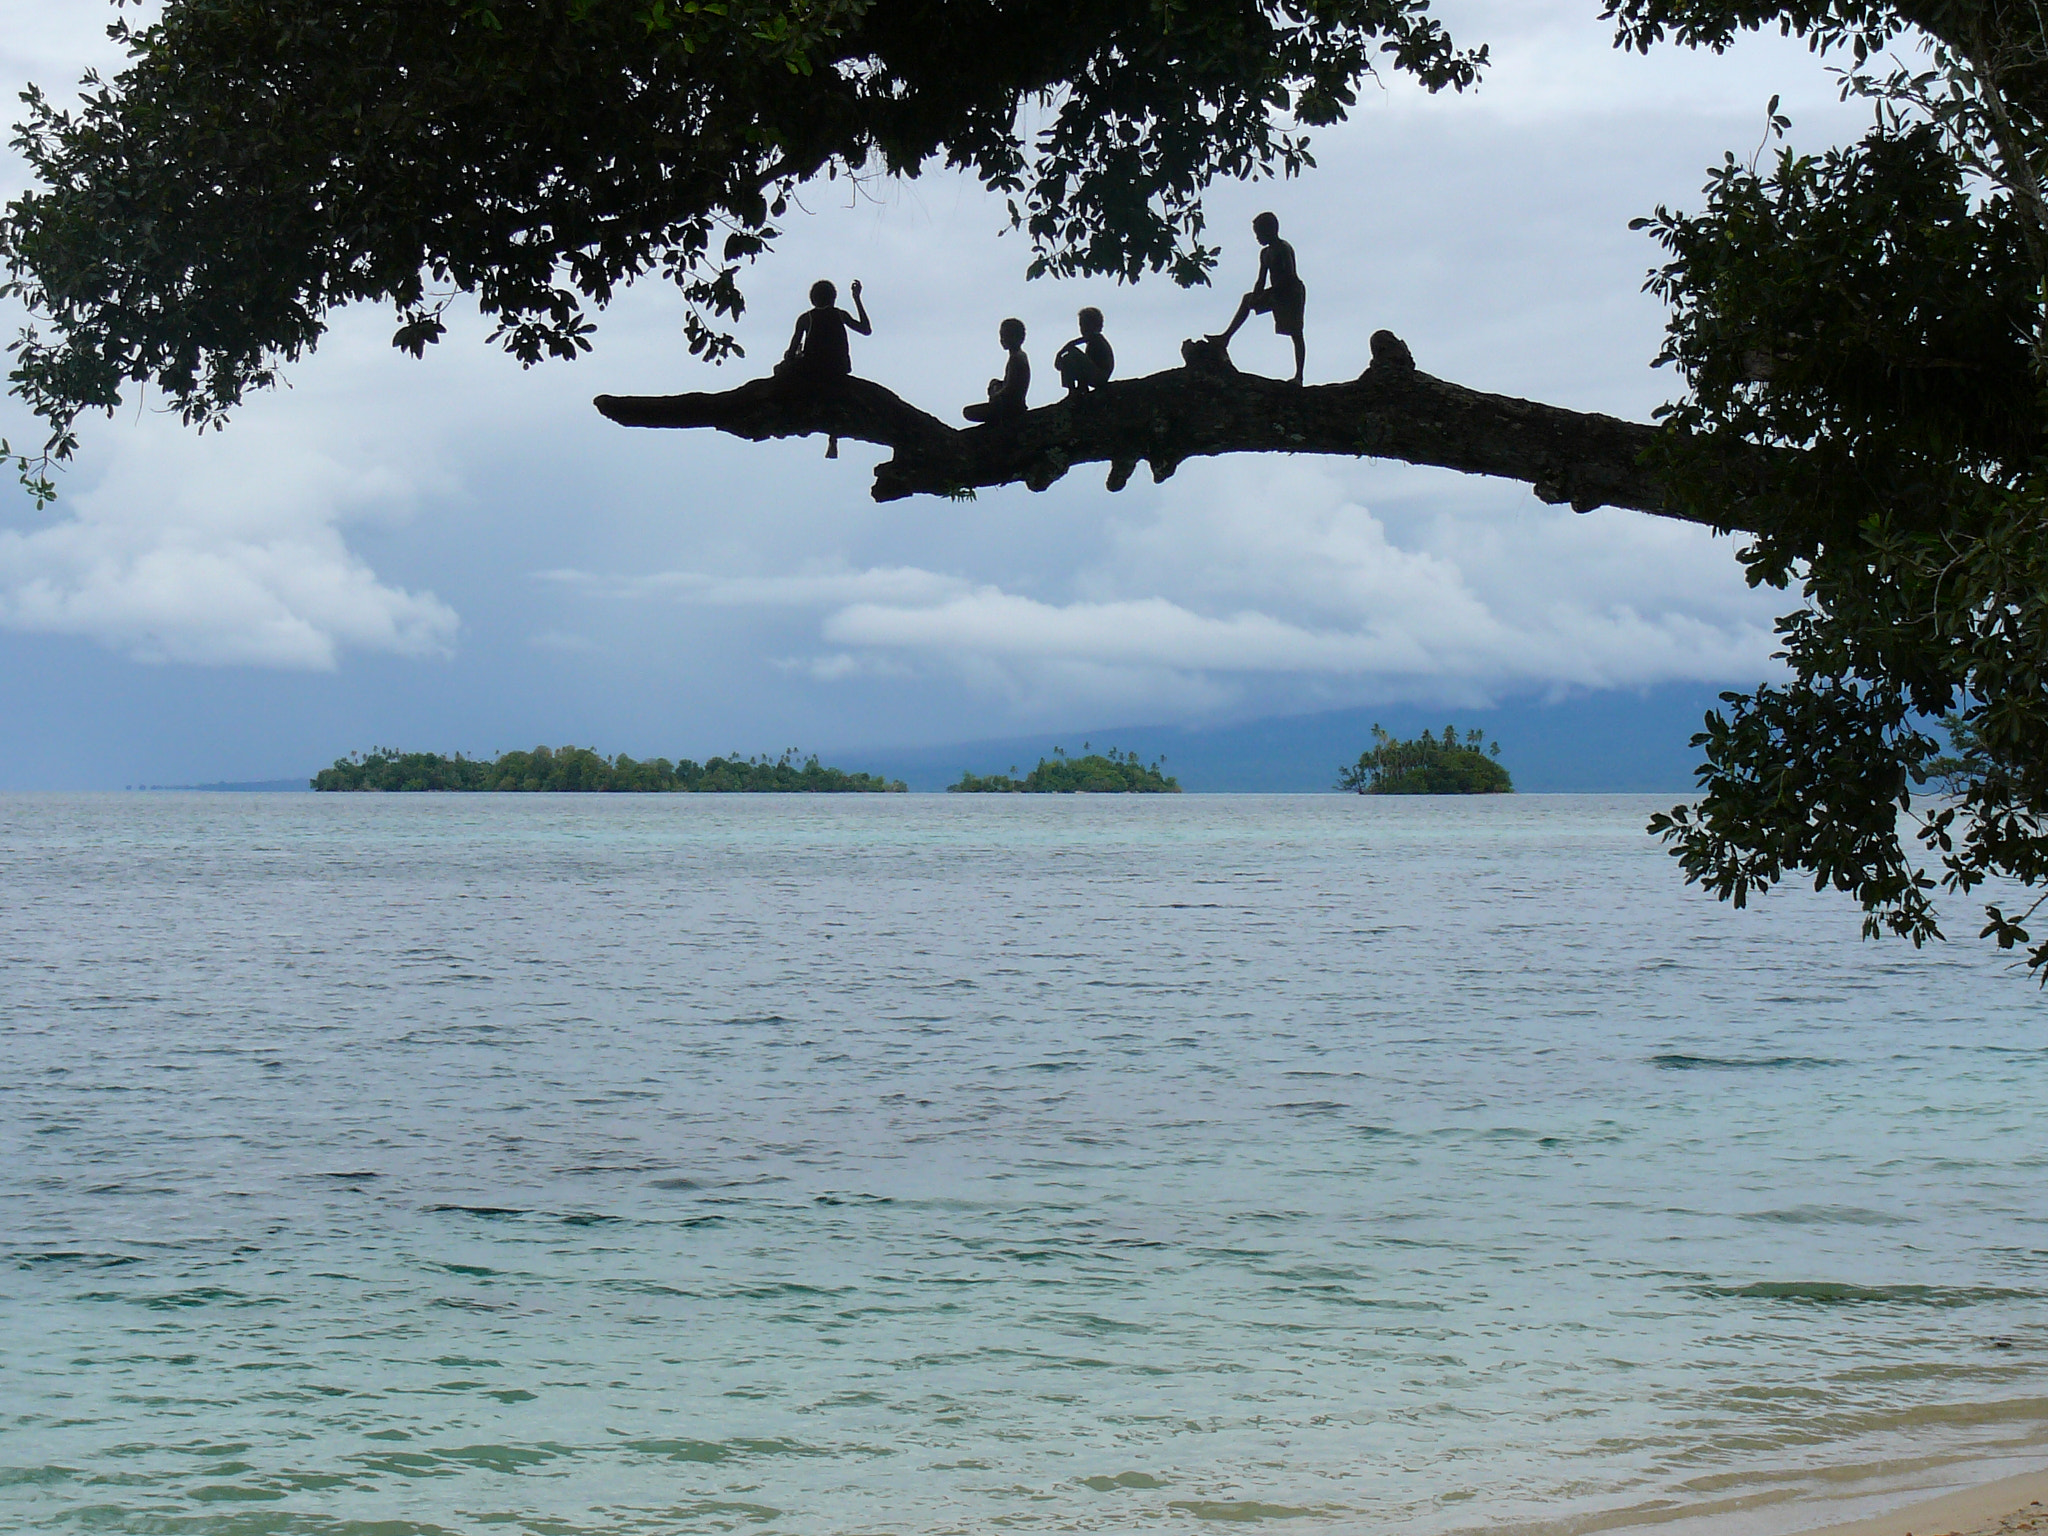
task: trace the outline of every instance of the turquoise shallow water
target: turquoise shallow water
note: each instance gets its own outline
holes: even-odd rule
[[[182,1533],[774,1533],[1439,1531],[1734,1508],[1757,1531],[1801,1525],[1815,1493],[1941,1477],[1968,1457],[2048,1463],[2048,1003],[1981,946],[1864,945],[1846,903],[1790,891],[1738,915],[1679,885],[1634,800],[1140,799],[18,796],[0,798],[0,1527]]]

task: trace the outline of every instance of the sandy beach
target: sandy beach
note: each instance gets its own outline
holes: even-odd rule
[[[1792,1536],[2040,1536],[2048,1531],[2048,1468],[2009,1475],[1928,1495],[1897,1489],[1888,1495],[1863,1490],[1830,1502],[1837,1512],[1880,1505],[1877,1512],[1819,1524],[1807,1523],[1779,1500],[1743,1501],[1714,1510],[1670,1510],[1644,1517],[1643,1511],[1626,1520],[1599,1519],[1576,1526],[1577,1536],[1591,1536],[1592,1531],[1619,1532],[1640,1524],[1656,1527],[1660,1536],[1756,1536],[1773,1530]]]
[[[1908,1504],[1887,1513],[1817,1528],[1809,1536],[2029,1536],[2048,1528],[2048,1470],[2015,1475]]]
[[[1749,1494],[1692,1504],[1637,1505],[1570,1520],[1493,1526],[1493,1536],[1626,1536],[1635,1531],[1660,1536],[2048,1536],[2048,1469],[2034,1470],[1930,1492],[1894,1482],[1887,1490],[1870,1468],[1842,1469],[1839,1473],[1846,1485],[1840,1494]],[[1466,1527],[1457,1536],[1479,1536],[1487,1527]],[[1948,1479],[1962,1474],[1952,1462],[1943,1471]],[[1920,1478],[1935,1473],[1934,1467],[1921,1467]],[[1827,1518],[1853,1513],[1853,1519]]]
[[[1702,1504],[1629,1507],[1577,1520],[1512,1527],[1521,1536],[1620,1536],[1635,1530],[1654,1530],[1658,1536],[2038,1536],[2048,1536],[2048,1469],[2034,1470],[1930,1492],[1876,1477],[1872,1468],[1842,1468],[1838,1474],[1846,1485],[1838,1495],[1777,1496],[1752,1492]],[[1953,1462],[1944,1467],[1922,1466],[1916,1475],[1964,1476]],[[1839,1515],[1862,1510],[1849,1519],[1826,1519],[1829,1511]]]

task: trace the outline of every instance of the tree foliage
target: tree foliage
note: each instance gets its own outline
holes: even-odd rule
[[[1660,211],[1646,223],[1670,257],[1649,285],[1672,305],[1663,362],[1677,367],[1689,393],[1669,411],[1660,455],[1677,494],[1710,511],[1727,455],[1794,447],[1756,491],[1769,532],[1740,551],[1752,584],[1802,588],[1803,604],[1778,621],[1789,681],[1724,698],[1699,735],[1701,800],[1652,820],[1688,876],[1736,904],[1795,874],[1857,897],[1870,935],[1889,931],[1917,943],[1942,936],[1935,895],[2048,883],[2048,483],[2043,482],[2048,370],[2048,222],[2040,192],[2048,165],[2048,38],[2035,8],[2006,4],[1756,6],[1643,0],[1618,6],[1626,38],[1646,44],[1664,32],[1718,47],[1740,27],[1777,23],[1845,56],[1843,90],[1873,99],[1874,125],[1859,143],[1814,157],[1782,147],[1765,170],[1729,158],[1710,175],[1699,214]],[[2048,977],[2048,946],[2025,926],[2038,901],[1986,903],[1983,932]],[[1971,770],[1959,776],[1945,763],[1935,719],[1951,719]],[[1919,26],[1924,68],[1876,56]]]
[[[1413,740],[1398,740],[1376,723],[1371,729],[1375,745],[1352,764],[1341,769],[1335,788],[1360,794],[1437,795],[1513,793],[1510,772],[1499,761],[1499,743],[1488,743],[1483,731],[1473,728],[1461,738],[1453,725],[1447,724],[1439,738],[1426,729]]]
[[[311,780],[315,791],[655,793],[692,792],[807,793],[904,792],[903,782],[823,766],[815,754],[798,763],[793,750],[775,758],[714,757],[701,765],[691,759],[637,761],[624,754],[607,758],[588,748],[539,746],[530,751],[514,751],[490,760],[379,748],[340,759]]]
[[[1013,766],[1008,773],[978,776],[966,771],[958,782],[948,787],[952,793],[1181,793],[1177,779],[1165,774],[1160,761],[1144,764],[1135,752],[1121,753],[1113,747],[1105,753],[1089,752],[1084,742],[1084,756],[1069,759],[1059,746],[1050,758],[1041,758],[1035,768],[1019,779]]]
[[[1214,178],[1293,173],[1313,163],[1305,130],[1341,119],[1375,65],[1386,62],[1434,89],[1469,85],[1483,56],[1459,51],[1418,0],[357,0],[167,0],[154,23],[114,28],[132,62],[67,111],[33,90],[16,143],[39,181],[0,221],[0,263],[38,321],[18,342],[12,385],[50,424],[50,454],[69,456],[80,411],[113,408],[132,384],[151,382],[189,424],[210,425],[317,343],[334,308],[363,299],[392,305],[397,346],[416,353],[441,336],[450,298],[470,294],[523,363],[586,351],[595,308],[636,277],[658,272],[683,289],[691,351],[715,359],[736,350],[726,325],[742,311],[739,267],[771,246],[799,189],[819,179],[912,176],[935,162],[964,169],[1007,197],[1010,221],[1030,238],[1033,271],[1204,279],[1215,257],[1205,240],[1200,196]]]

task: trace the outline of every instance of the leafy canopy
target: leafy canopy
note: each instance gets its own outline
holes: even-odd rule
[[[1203,240],[1202,192],[1215,178],[1294,173],[1313,162],[1303,129],[1338,121],[1381,61],[1436,89],[1470,85],[1484,54],[1458,51],[1420,0],[504,0],[168,0],[154,24],[114,27],[132,62],[67,111],[32,89],[16,143],[40,182],[0,220],[0,263],[40,323],[16,345],[12,385],[50,424],[49,456],[69,456],[80,411],[113,408],[131,384],[151,381],[189,424],[209,426],[315,345],[335,307],[366,299],[395,307],[395,344],[416,353],[441,336],[450,299],[473,294],[504,346],[526,364],[588,349],[593,309],[634,279],[657,271],[685,293],[690,350],[713,360],[737,350],[725,324],[742,313],[739,265],[767,249],[798,190],[819,177],[913,176],[935,162],[966,170],[1007,197],[1011,222],[1029,235],[1033,272],[1204,280],[1216,254]]]
[[[1719,47],[1740,28],[1774,23],[1844,55],[1843,90],[1872,100],[1874,125],[1858,144],[1813,157],[1783,147],[1766,168],[1728,158],[1710,174],[1701,213],[1657,212],[1646,224],[1670,258],[1649,282],[1673,311],[1661,362],[1677,367],[1689,393],[1668,411],[1663,453],[1671,482],[1701,510],[1715,510],[1717,472],[1756,445],[1789,449],[1744,510],[1749,526],[1772,529],[1740,552],[1753,584],[1802,588],[1803,603],[1777,625],[1791,681],[1730,695],[1700,733],[1702,800],[1653,820],[1688,876],[1737,904],[1795,873],[1858,897],[1870,935],[1889,930],[1918,944],[1942,935],[1934,896],[1990,888],[1983,932],[2048,977],[2048,949],[2025,926],[2040,900],[2013,905],[2000,887],[2048,885],[2048,399],[2048,200],[2048,41],[2038,9],[2008,3],[1731,5],[1692,0],[1631,0],[1615,6],[1626,39],[1646,46],[1662,34]],[[1961,754],[1943,752],[1942,718]],[[1916,58],[1877,56],[1894,42]]]

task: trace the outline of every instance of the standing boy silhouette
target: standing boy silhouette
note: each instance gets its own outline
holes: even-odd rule
[[[1252,228],[1262,247],[1259,270],[1253,290],[1244,296],[1226,332],[1207,338],[1225,349],[1251,313],[1271,314],[1276,334],[1291,337],[1295,358],[1294,385],[1303,384],[1305,364],[1303,328],[1306,289],[1299,276],[1293,246],[1279,237],[1279,220],[1269,211],[1255,217]]]

